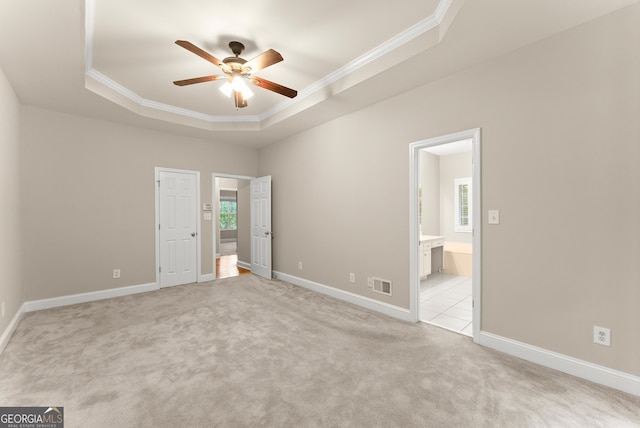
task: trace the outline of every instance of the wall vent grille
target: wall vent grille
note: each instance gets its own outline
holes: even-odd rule
[[[375,277],[373,279],[373,291],[383,294],[390,295],[392,295],[392,283],[391,281]]]

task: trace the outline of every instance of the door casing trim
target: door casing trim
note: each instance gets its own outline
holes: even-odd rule
[[[474,343],[479,341],[481,322],[481,233],[482,219],[481,194],[482,190],[481,179],[481,128],[473,128],[467,130],[411,143],[409,152],[410,164],[409,227],[410,285],[410,319],[414,322],[419,322],[419,300],[420,284],[418,255],[419,249],[418,201],[419,173],[419,152],[425,148],[468,139],[472,139],[472,171],[473,197],[472,201],[473,213],[472,263],[473,333]]]

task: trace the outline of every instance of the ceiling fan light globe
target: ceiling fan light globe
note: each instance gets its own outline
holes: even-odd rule
[[[241,91],[244,99],[246,100],[252,97],[254,94],[247,85],[245,85],[245,89]]]
[[[231,85],[233,89],[233,90],[239,92],[243,92],[248,89],[248,88],[241,75],[236,75],[232,78]]]
[[[225,94],[228,98],[230,98],[233,91],[233,88],[231,84],[232,83],[226,82],[224,85],[219,88],[221,92]]]

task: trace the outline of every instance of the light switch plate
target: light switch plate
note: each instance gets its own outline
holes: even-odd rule
[[[491,224],[496,225],[500,224],[500,215],[499,210],[488,210],[488,224]]]
[[[212,220],[212,213],[210,212],[205,212],[204,215],[204,220]]]

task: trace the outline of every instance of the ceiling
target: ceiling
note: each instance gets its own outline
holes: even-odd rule
[[[639,0],[542,0],[518,2],[511,0],[404,0],[377,3],[372,8],[370,0],[303,2],[291,0],[246,0],[238,3],[197,0],[72,0],[54,3],[50,0],[0,1],[0,65],[22,104],[190,136],[258,148],[308,128],[491,59],[639,1]],[[236,39],[247,47],[241,56],[248,60],[269,49],[279,51],[285,60],[255,74],[299,91],[293,100],[261,88],[252,88],[255,95],[244,109],[239,109],[217,89],[223,82],[217,81],[178,87],[172,81],[220,73],[219,68],[173,43],[177,40],[188,40],[221,60],[232,55],[227,44]]]

